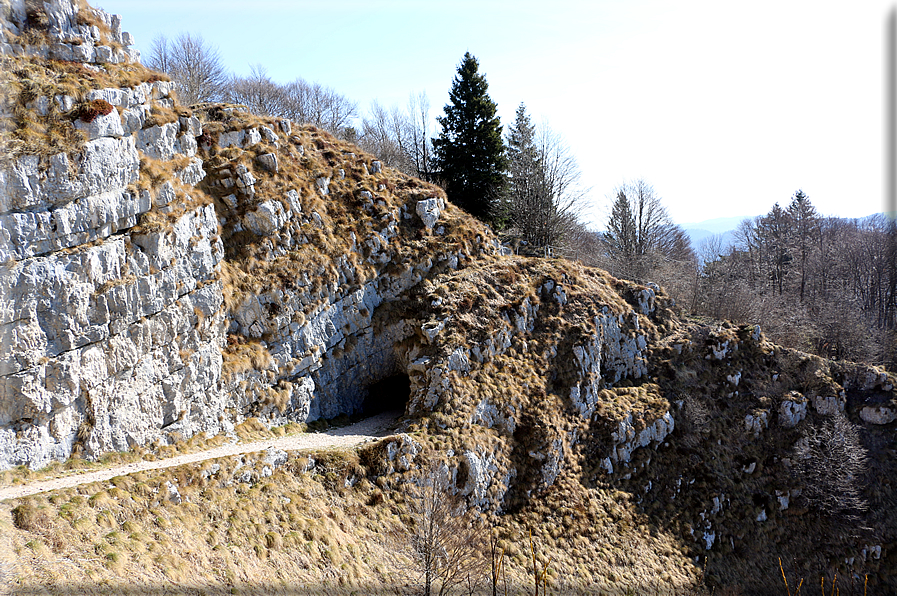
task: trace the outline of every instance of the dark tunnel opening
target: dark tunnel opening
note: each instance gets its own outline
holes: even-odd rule
[[[410,397],[410,380],[407,374],[399,373],[383,379],[368,387],[368,394],[362,404],[362,415],[369,416],[383,412],[396,410],[404,412]]]

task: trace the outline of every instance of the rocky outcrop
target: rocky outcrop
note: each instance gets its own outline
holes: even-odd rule
[[[10,0],[4,4],[3,36],[0,40],[0,54],[9,55],[27,53],[31,56],[92,64],[118,64],[139,61],[140,55],[137,49],[133,48],[134,40],[131,34],[122,30],[121,16],[108,14],[101,10],[92,10],[86,15],[78,3],[67,0],[45,0],[35,7],[42,14],[33,16],[29,22],[29,6],[25,0]],[[33,27],[35,18],[42,21],[48,35],[42,44],[24,44],[16,37],[29,27]]]
[[[47,59],[82,62],[103,80],[134,80],[126,86],[89,89],[79,97],[47,82],[34,93],[8,98],[37,119],[50,119],[71,140],[70,145],[19,143],[11,106],[3,110],[14,137],[0,171],[0,427],[0,468],[21,464],[38,467],[77,451],[90,458],[107,451],[226,430],[250,415],[271,423],[312,420],[360,411],[372,384],[410,369],[409,347],[401,345],[416,334],[417,321],[377,316],[384,306],[399,301],[427,276],[497,251],[498,244],[481,225],[471,237],[447,239],[431,232],[435,225],[469,227],[472,221],[447,207],[438,189],[395,177],[370,157],[339,149],[327,135],[283,121],[264,122],[228,106],[193,113],[177,105],[174,84],[141,67],[119,17],[63,0],[32,5],[16,0],[5,10],[0,44],[9,72],[54,67]],[[425,241],[409,250],[406,241],[426,231]],[[262,284],[265,274],[278,283]],[[334,149],[345,157],[337,165]]]
[[[86,94],[85,102],[101,100],[114,108],[91,119],[75,118],[71,126],[83,133],[83,144],[74,151],[49,154],[13,154],[0,169],[0,293],[0,331],[2,390],[0,394],[0,468],[24,463],[37,468],[52,459],[64,459],[77,448],[90,455],[166,439],[176,431],[181,436],[220,429],[219,413],[225,405],[219,383],[224,322],[221,287],[216,270],[223,254],[214,207],[188,195],[192,186],[176,180],[195,123],[146,126],[146,118],[159,104],[170,105],[173,84],[155,80],[126,88],[97,89]],[[13,3],[4,26],[5,60],[22,60],[21,55],[120,64],[137,59],[137,52],[102,44],[132,44],[131,36],[120,31],[120,18],[98,11],[90,12],[91,26],[71,2],[47,2],[42,5],[48,22],[44,46],[16,46],[15,35],[28,25],[24,3]],[[174,201],[175,187],[146,188],[140,161],[153,156],[164,160],[157,167],[170,171],[181,199],[176,209],[171,209],[163,227],[140,226],[141,218],[159,205]],[[76,100],[63,94],[45,99],[73,109]]]

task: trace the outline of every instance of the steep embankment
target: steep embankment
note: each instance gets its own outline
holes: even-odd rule
[[[0,467],[45,465],[48,461],[173,442],[203,433],[226,433],[250,417],[268,425],[401,407],[405,432],[354,452],[272,454],[192,464],[6,503],[15,526],[4,532],[21,563],[14,572],[24,589],[74,593],[105,590],[164,591],[175,586],[213,593],[262,584],[274,590],[391,591],[414,580],[398,551],[410,522],[408,489],[436,469],[450,477],[449,491],[486,516],[513,585],[524,585],[532,571],[529,535],[553,588],[561,592],[684,593],[701,582],[758,594],[780,592],[778,558],[790,578],[838,574],[842,592],[868,584],[882,594],[897,589],[894,432],[897,404],[894,375],[870,367],[826,361],[769,344],[758,327],[686,325],[661,288],[640,286],[567,261],[508,257],[488,229],[447,202],[441,189],[381,167],[377,160],[315,128],[250,114],[232,105],[180,106],[171,82],[139,65],[118,18],[67,0],[3,4],[4,159],[0,173]]]

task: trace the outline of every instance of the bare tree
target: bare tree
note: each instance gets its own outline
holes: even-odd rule
[[[494,529],[489,535],[489,539],[488,543],[489,549],[489,574],[492,596],[498,596],[499,583],[502,576],[502,571],[505,571],[505,593],[507,589],[506,569],[504,569],[505,554],[503,549],[500,545],[497,533]]]
[[[593,230],[580,220],[570,221],[565,227],[562,250],[562,255],[567,258],[582,261],[585,265],[607,268],[606,263],[602,256],[601,234]]]
[[[393,537],[394,544],[412,563],[405,569],[422,583],[424,596],[445,596],[455,587],[467,581],[479,580],[484,575],[487,562],[483,556],[487,547],[486,538],[487,531],[473,509],[468,510],[460,497],[454,494],[447,468],[432,466],[411,486],[407,502],[409,523],[401,528]]]
[[[182,32],[177,38],[170,40],[161,34],[153,40],[146,62],[148,67],[168,74],[177,84],[177,92],[182,104],[191,105],[202,102],[220,100],[223,95],[229,79],[228,75],[221,61],[218,49],[207,42],[200,36]]]
[[[288,104],[288,96],[283,87],[275,82],[268,76],[267,71],[261,64],[251,65],[249,76],[243,77],[234,76],[229,85],[226,94],[228,101],[244,105],[253,113],[266,116],[286,116]]]
[[[651,185],[641,178],[631,183],[623,184],[615,190],[615,198],[610,217],[603,238],[607,260],[614,275],[640,281],[648,281],[649,276],[666,263],[680,262],[690,264],[695,261],[688,237],[680,227],[675,224]]]
[[[318,83],[310,83],[301,79],[297,79],[286,86],[287,95],[290,99],[288,110],[284,115],[300,122],[311,124],[334,134],[340,136],[357,115],[357,104],[329,87],[324,86]]]
[[[413,175],[413,165],[408,151],[410,143],[410,124],[406,116],[401,112],[397,106],[388,109],[375,100],[371,104],[368,115],[362,119],[360,137],[358,143],[361,148],[375,155],[386,165]]]
[[[766,248],[764,254],[769,264],[765,268],[768,273],[769,278],[779,295],[783,294],[787,286],[786,279],[790,273],[793,260],[791,241],[791,222],[788,212],[776,202],[770,212],[757,220],[758,232]]]
[[[743,221],[735,231],[735,243],[726,254],[704,256],[702,272],[702,298],[695,307],[704,314],[745,322],[760,322],[774,341],[831,358],[858,360],[897,367],[893,337],[897,322],[894,318],[897,289],[897,239],[893,222],[881,214],[858,220],[820,217],[803,191],[796,191],[787,210],[775,204],[767,214]]]
[[[430,131],[429,102],[425,93],[411,94],[406,112],[396,105],[388,108],[376,101],[372,102],[367,114],[362,119],[358,143],[361,148],[377,156],[384,164],[400,170],[407,174],[427,180],[431,177],[429,172],[430,148]]]
[[[250,111],[262,115],[282,117],[299,122],[314,125],[340,137],[345,137],[351,121],[357,114],[357,105],[331,88],[297,79],[285,85],[272,80],[263,65],[252,65],[248,76],[232,78],[226,96],[229,101],[245,105]]]
[[[408,107],[409,121],[409,132],[408,136],[411,160],[417,177],[432,182],[432,174],[430,165],[431,145],[431,133],[430,102],[425,92],[410,95]]]
[[[543,172],[543,182],[548,198],[548,205],[545,213],[548,245],[563,250],[567,237],[567,231],[573,223],[579,221],[589,204],[590,189],[583,187],[581,183],[581,171],[569,145],[562,135],[551,129],[547,122],[543,122],[538,131],[538,142]]]

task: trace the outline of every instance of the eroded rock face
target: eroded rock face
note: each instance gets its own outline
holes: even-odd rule
[[[465,242],[438,251],[425,246],[397,257],[403,235],[417,233],[406,218],[420,202],[430,206],[426,220],[446,222],[447,204],[434,190],[413,191],[398,203],[389,176],[378,161],[343,150],[343,162],[330,169],[308,170],[308,182],[272,193],[268,181],[288,170],[295,177],[297,156],[324,152],[289,121],[241,125],[231,108],[221,108],[217,121],[177,106],[173,84],[147,72],[144,81],[128,87],[92,89],[79,98],[56,92],[27,98],[27,108],[45,117],[53,110],[72,116],[71,131],[84,141],[72,150],[34,154],[18,152],[0,166],[0,455],[0,468],[24,463],[36,468],[78,450],[89,458],[110,450],[228,429],[250,415],[272,423],[358,413],[371,385],[393,374],[406,374],[411,360],[418,321],[400,316],[377,320],[382,305],[398,301],[435,270],[456,269],[472,259],[495,253],[495,242],[484,229],[473,247]],[[114,72],[114,65],[129,64],[139,73],[132,36],[121,30],[121,18],[95,10],[105,29],[80,24],[79,10],[93,10],[67,0],[53,0],[28,9],[18,0],[11,4],[0,25],[0,53],[16,60],[59,58]],[[249,232],[267,260],[291,259],[314,243],[334,244],[352,238],[345,250],[312,258],[315,265],[278,276],[278,283],[235,294],[233,278],[222,278],[222,261],[228,259],[222,238]],[[335,230],[327,203],[316,202],[309,192],[332,203],[361,197],[368,229]],[[31,10],[44,11],[48,25],[34,46],[15,45]],[[364,175],[365,190],[347,192],[347,172]],[[222,164],[203,161],[225,149],[238,158]],[[207,134],[206,124],[234,121]],[[4,104],[0,116],[11,119],[13,106]],[[250,266],[239,275],[255,275]]]
[[[216,272],[223,253],[214,206],[190,199],[191,185],[168,183],[152,191],[139,187],[141,158],[154,158],[165,162],[192,156],[191,134],[200,134],[198,120],[144,127],[155,102],[171,102],[172,83],[159,81],[141,83],[132,88],[98,89],[86,93],[86,101],[105,101],[115,109],[88,120],[76,119],[71,126],[83,132],[85,141],[77,151],[48,155],[19,155],[0,166],[0,280],[0,469],[23,463],[35,468],[70,455],[76,446],[87,456],[200,432],[222,430],[219,414],[228,402],[219,386],[222,366],[221,345],[226,327],[221,286]],[[48,40],[63,40],[38,52],[88,62],[120,63],[137,59],[136,50],[115,49],[103,43],[133,44],[132,36],[121,31],[120,18],[99,11],[95,13],[111,30],[99,37],[96,29],[77,24],[77,7],[69,1],[43,2],[49,23]],[[161,227],[139,226],[141,216],[168,203],[176,204]],[[52,101],[67,111],[75,106],[71,97],[55,96],[33,105],[44,113]],[[13,7],[3,29],[14,33],[24,25],[25,14]],[[8,47],[8,55],[33,52],[33,48]]]
[[[138,216],[153,207],[149,192],[125,188],[137,180],[137,154],[134,138],[101,138],[87,143],[72,175],[68,155],[51,156],[48,169],[28,168],[27,158],[19,159],[6,179],[29,181],[5,203],[25,206],[55,205],[53,211],[25,211],[0,216],[7,262],[0,273],[0,296],[3,391],[0,401],[0,467],[25,463],[37,467],[70,454],[77,440],[88,455],[166,439],[176,430],[183,436],[221,429],[217,414],[226,402],[218,387],[221,368],[220,345],[224,329],[221,286],[216,279],[216,267],[223,255],[214,208],[210,205],[187,210],[166,230],[146,231],[136,228]],[[106,238],[99,244],[85,244]]]

